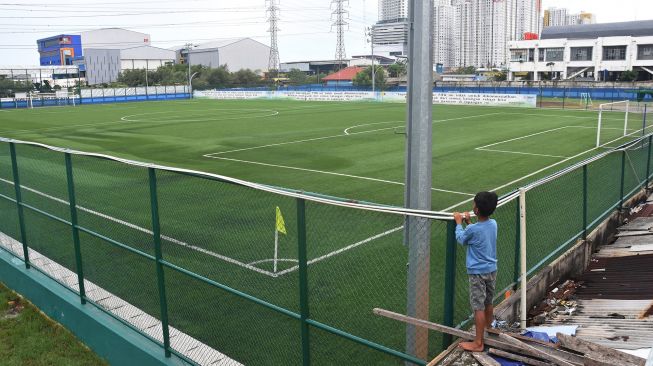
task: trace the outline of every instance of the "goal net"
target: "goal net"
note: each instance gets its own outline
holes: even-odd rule
[[[32,93],[29,95],[30,99],[30,107],[59,106],[76,106],[78,103],[78,97],[75,93],[70,93],[67,91],[57,91],[54,93]]]
[[[601,104],[598,109],[599,113],[598,118],[598,125],[596,137],[596,148],[604,146],[609,147],[613,144],[619,145],[620,141],[630,136],[639,136],[643,130],[642,121],[638,118],[642,116],[638,113],[634,113],[635,106],[628,100]]]

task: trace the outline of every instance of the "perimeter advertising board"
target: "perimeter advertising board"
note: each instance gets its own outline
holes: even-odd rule
[[[406,92],[383,92],[337,91],[324,92],[320,91],[247,91],[213,90],[211,91],[195,91],[195,98],[222,99],[286,99],[302,101],[333,101],[337,102],[356,101],[373,101],[393,103],[406,103]],[[536,107],[537,95],[515,94],[494,94],[472,93],[433,93],[433,104],[467,105],[494,106]]]

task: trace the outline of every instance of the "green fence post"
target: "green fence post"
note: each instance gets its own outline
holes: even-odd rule
[[[583,217],[582,221],[583,229],[583,237],[582,235],[583,240],[587,240],[588,218],[588,168],[586,163],[583,166]]]
[[[623,208],[624,201],[625,179],[625,166],[626,154],[625,150],[622,150],[621,169],[620,193],[619,210],[621,211]]]
[[[513,286],[513,290],[517,290],[519,282],[520,276],[520,255],[521,249],[520,232],[521,228],[520,215],[520,203],[518,198],[515,201],[516,206],[515,209],[515,246],[514,254],[515,253],[514,259],[513,272],[513,280],[514,284]]]
[[[297,224],[298,246],[299,276],[300,311],[301,342],[302,352],[302,364],[305,366],[310,365],[310,349],[309,326],[306,320],[309,319],[308,283],[307,260],[307,243],[306,228],[305,203],[305,199],[297,198]]]
[[[69,202],[71,221],[73,240],[75,253],[76,267],[78,279],[79,291],[80,299],[82,304],[86,303],[85,289],[84,280],[82,260],[80,241],[78,226],[78,218],[76,204],[76,198],[74,184],[72,164],[71,153],[65,153],[65,160],[67,179]]]
[[[653,141],[653,135],[648,137],[648,153],[647,158],[646,175],[645,184],[646,184],[645,188],[647,189],[649,188],[650,174],[651,154],[652,150],[651,149],[651,145]]]
[[[455,232],[456,224],[452,221],[447,221],[446,249],[445,272],[444,306],[444,317],[443,321],[444,325],[454,327],[455,290],[456,276],[456,243]],[[443,337],[443,348],[447,348],[452,342],[452,336],[446,333]]]
[[[151,208],[153,237],[154,241],[156,262],[156,269],[159,295],[160,301],[161,319],[165,357],[171,357],[168,318],[168,311],[162,259],[161,237],[158,202],[157,187],[156,172],[154,168],[148,168],[150,189]]]
[[[28,247],[26,235],[26,231],[22,201],[21,189],[18,168],[15,144],[13,143],[9,143],[10,148],[10,152],[12,163],[12,171],[15,191],[15,195],[18,213],[19,227],[23,249],[24,260],[26,268],[29,269],[30,265]]]

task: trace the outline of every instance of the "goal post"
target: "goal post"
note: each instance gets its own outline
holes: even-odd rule
[[[66,90],[59,90],[52,93],[30,93],[29,96],[33,107],[36,102],[36,105],[40,107],[51,106],[76,106],[78,95],[74,93],[71,93]]]
[[[622,137],[628,136],[628,124],[630,108],[630,101],[628,100],[614,102],[601,104],[600,103],[599,108],[598,124],[596,140],[596,146],[597,148],[601,146],[601,142],[602,130],[606,124],[605,117],[607,112],[624,112],[623,133]]]

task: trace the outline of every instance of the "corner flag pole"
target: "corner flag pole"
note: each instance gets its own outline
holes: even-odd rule
[[[275,224],[275,238],[274,257],[274,261],[273,267],[274,265],[273,272],[276,273],[277,271],[278,251],[278,247],[279,237],[277,227]]]
[[[275,212],[275,246],[274,250],[273,269],[274,273],[278,272],[277,271],[278,257],[279,233],[287,234],[285,223],[280,209],[277,205]]]

